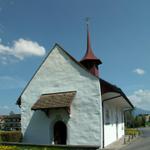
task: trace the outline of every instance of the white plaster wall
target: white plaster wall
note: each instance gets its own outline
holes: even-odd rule
[[[122,109],[119,105],[118,107],[115,103],[108,102],[105,102],[104,104],[104,123],[106,118],[105,114],[106,116],[106,112],[105,110],[108,109],[109,109],[110,117],[110,124],[104,124],[104,146],[106,146],[114,142],[120,138],[124,135],[124,120],[122,118],[123,112],[122,114]],[[117,128],[116,119],[118,116],[118,126]]]
[[[100,115],[101,109],[101,97],[99,80],[95,77],[88,73],[73,61],[62,51],[60,47],[56,46],[52,51],[34,77],[28,86],[28,87],[24,92],[21,98],[22,99],[21,110],[22,119],[21,120],[22,127],[22,131],[24,135],[24,142],[43,144],[52,144],[53,140],[53,125],[56,120],[64,120],[67,126],[67,144],[74,145],[100,145],[101,139],[101,113]],[[71,114],[69,118],[68,115],[64,110],[59,110],[50,112],[50,116],[48,118],[42,111],[35,111],[37,112],[31,111],[32,105],[37,101],[41,94],[48,93],[59,92],[63,92],[66,91],[78,91],[72,103],[71,108]]]
[[[118,138],[122,138],[120,137],[124,136],[124,115],[123,110],[118,108]]]

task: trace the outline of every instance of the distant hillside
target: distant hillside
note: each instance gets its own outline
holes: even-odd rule
[[[140,114],[150,114],[150,111],[149,110],[145,110],[140,108],[135,107],[135,109],[133,111],[133,115],[136,116]]]

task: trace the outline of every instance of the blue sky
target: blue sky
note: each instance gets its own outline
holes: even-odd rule
[[[76,1],[70,0],[4,0],[0,0],[0,113],[7,113],[12,110],[18,112],[19,110],[15,103],[17,99],[24,87],[30,79],[46,55],[56,42],[58,43],[67,51],[78,60],[80,60],[84,54],[86,49],[86,33],[85,18],[90,16],[90,30],[92,47],[95,53],[95,55],[101,59],[103,63],[100,67],[100,76],[104,79],[122,88],[122,89],[131,100],[135,106],[150,110],[150,80],[149,76],[150,70],[150,64],[149,60],[150,56],[150,1],[148,0],[77,0]]]

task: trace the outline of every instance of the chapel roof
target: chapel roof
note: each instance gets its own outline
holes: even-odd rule
[[[102,94],[106,93],[107,92],[112,92],[110,91],[120,93],[127,101],[132,107],[133,107],[132,103],[130,101],[120,88],[119,88],[116,86],[106,81],[95,76],[90,72],[79,62],[67,52],[58,44],[57,43],[53,46],[56,47],[56,46],[58,47],[72,60],[77,64],[88,73],[94,77],[100,80],[101,90]],[[16,103],[16,104],[20,106],[21,104],[21,97],[24,92],[32,80],[36,74],[37,72],[45,61],[51,52],[51,50],[40,66],[36,71],[35,73],[24,89],[18,99]],[[52,50],[54,49],[53,47]]]
[[[39,100],[35,103],[34,104],[31,109],[34,110],[52,109],[53,108],[65,108],[70,107],[72,101],[75,96],[76,92],[77,91],[69,91],[65,92],[61,92],[55,93],[44,94],[40,96]]]

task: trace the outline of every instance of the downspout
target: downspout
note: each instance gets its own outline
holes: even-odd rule
[[[121,95],[117,95],[119,96],[115,96],[107,99],[102,100],[102,115],[103,129],[103,139],[102,148],[104,148],[104,143],[105,145],[104,140],[104,136],[105,138],[104,133],[105,135],[104,126],[104,102],[117,98],[123,96]]]

